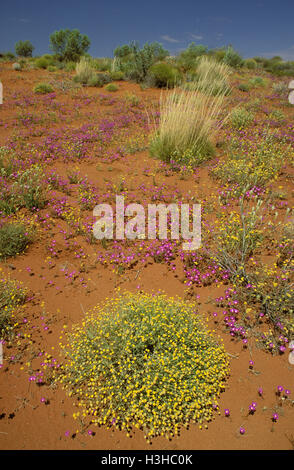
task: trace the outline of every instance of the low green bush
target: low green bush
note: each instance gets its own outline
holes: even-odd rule
[[[165,87],[169,87],[171,88],[175,86],[180,79],[180,75],[178,71],[174,67],[169,64],[162,62],[161,63],[157,63],[151,66],[149,73],[152,77],[154,81],[155,86],[160,88]]]
[[[28,232],[27,228],[24,224],[20,223],[5,223],[0,229],[0,259],[2,260],[10,257],[14,257],[24,251],[32,240],[31,236]]]
[[[109,83],[109,84],[105,86],[105,90],[109,91],[110,92],[114,92],[118,90],[119,88],[118,86],[113,83]]]
[[[258,64],[257,63],[253,58],[249,58],[249,59],[244,60],[244,67],[245,67],[251,70],[256,69]]]
[[[48,63],[50,62],[46,59],[47,58],[41,57],[35,60],[35,64],[37,68],[46,69],[49,65],[53,65]]]
[[[252,112],[248,111],[244,108],[240,107],[236,107],[238,108],[233,109],[230,115],[230,121],[233,128],[237,129],[241,129],[249,126],[253,122],[254,118],[254,116]]]
[[[52,86],[50,84],[46,83],[38,83],[34,88],[34,92],[38,94],[43,94],[52,93],[54,90]]]

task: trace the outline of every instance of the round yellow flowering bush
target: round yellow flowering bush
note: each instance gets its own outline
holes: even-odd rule
[[[229,372],[229,365],[227,356],[223,346],[207,328],[202,318],[196,311],[196,306],[181,299],[169,298],[162,294],[153,295],[126,293],[95,308],[87,314],[81,325],[76,325],[66,336],[67,341],[60,343],[66,359],[55,378],[70,392],[77,397],[83,416],[91,415],[91,421],[99,425],[115,426],[120,429],[125,429],[129,435],[134,426],[143,430],[148,441],[155,436],[163,435],[169,438],[177,434],[181,425],[186,425],[190,422],[206,423],[211,420],[218,396],[225,386],[224,382]]]

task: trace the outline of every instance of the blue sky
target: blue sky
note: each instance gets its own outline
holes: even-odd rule
[[[35,46],[34,56],[49,52],[49,36],[53,31],[66,28],[75,28],[88,35],[91,41],[90,53],[97,57],[111,56],[116,46],[128,43],[136,39],[141,45],[148,41],[158,41],[174,55],[188,46],[192,41],[214,47],[232,44],[244,57],[281,55],[285,60],[294,60],[294,0],[247,0],[221,1],[201,0],[147,0],[143,1],[127,0],[86,0],[82,1],[74,0],[11,0],[2,2],[0,12],[0,51],[14,51],[15,41],[29,39]]]

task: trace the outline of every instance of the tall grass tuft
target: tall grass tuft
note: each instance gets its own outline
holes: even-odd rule
[[[219,117],[223,107],[224,99],[224,94],[220,94],[212,97],[207,88],[208,93],[203,93],[200,86],[195,86],[195,89],[190,91],[176,89],[166,95],[161,94],[160,103],[160,110],[159,125],[154,133],[150,143],[150,152],[152,156],[156,157],[168,162],[172,160],[177,162],[196,166],[209,158],[214,152],[212,140],[219,129],[222,123]]]
[[[94,75],[94,69],[91,63],[84,55],[76,65],[76,80],[81,83],[83,84],[87,84]]]
[[[205,93],[215,96],[221,95],[222,94],[226,95],[230,94],[231,90],[229,83],[229,77],[231,73],[230,67],[225,64],[217,62],[205,56],[200,58],[197,68],[196,75],[196,82],[192,83],[196,89],[198,89]],[[190,90],[191,88],[191,82],[190,85]]]

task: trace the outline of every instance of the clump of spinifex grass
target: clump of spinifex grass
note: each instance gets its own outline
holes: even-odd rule
[[[19,307],[25,302],[27,294],[26,290],[22,286],[19,282],[6,277],[2,277],[0,281],[0,337],[3,338],[10,336],[14,327],[16,323],[16,314]]]
[[[169,93],[165,96],[161,95],[160,104],[160,112],[159,125],[152,138],[150,144],[150,154],[167,162],[174,161],[185,164],[196,166],[206,160],[213,155],[214,151],[212,140],[219,129],[221,124],[218,119],[223,107],[224,95],[211,96],[207,89],[205,93],[201,92],[201,86],[196,84],[193,91],[175,90]]]
[[[186,83],[186,88],[191,90],[196,89],[200,90],[204,93],[215,96],[222,95],[226,95],[230,94],[231,90],[229,83],[229,77],[231,73],[231,68],[225,64],[217,62],[205,56],[200,58],[197,68],[195,77],[193,81]]]
[[[182,299],[168,298],[164,295],[155,295],[126,293],[95,308],[87,314],[81,325],[76,325],[66,336],[67,342],[61,346],[67,360],[56,372],[56,379],[72,394],[77,398],[82,411],[73,416],[91,417],[91,421],[99,425],[113,426],[127,431],[128,435],[134,427],[143,430],[147,440],[160,435],[171,437],[177,434],[182,425],[187,426],[189,422],[197,422],[201,425],[211,420],[218,396],[224,388],[224,381],[229,373],[227,356],[223,346],[207,328],[192,302],[186,303]]]

